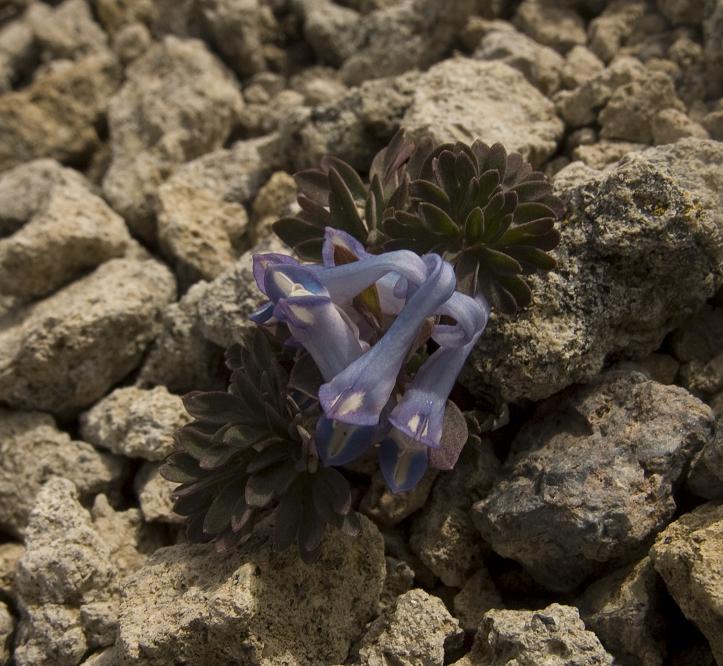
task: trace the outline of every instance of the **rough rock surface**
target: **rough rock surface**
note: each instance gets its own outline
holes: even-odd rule
[[[542,399],[575,382],[586,381],[598,373],[609,355],[644,356],[657,349],[666,333],[703,305],[723,281],[723,236],[719,198],[721,177],[714,158],[723,159],[721,143],[686,138],[681,142],[632,154],[604,175],[586,172],[577,185],[560,192],[567,202],[567,217],[561,228],[562,242],[555,252],[560,269],[553,273],[532,278],[535,305],[512,321],[494,317],[473,353],[472,362],[478,373],[473,382],[484,379],[499,388],[507,400]]]
[[[181,523],[184,518],[174,513],[173,508],[174,500],[172,494],[177,484],[168,481],[159,474],[159,464],[145,463],[139,471],[134,481],[134,488],[144,517],[147,522]]]
[[[12,635],[14,631],[15,622],[7,606],[4,602],[0,601],[0,663],[7,663],[10,659],[10,648]]]
[[[81,497],[86,500],[100,492],[108,492],[120,483],[124,466],[121,460],[107,454],[99,453],[88,443],[71,439],[69,435],[58,430],[52,417],[47,414],[28,412],[13,412],[0,410],[0,529],[15,535],[23,534],[30,511],[34,505],[36,495],[43,484],[52,477],[64,477],[74,482]]]
[[[503,666],[510,664],[529,666],[540,664],[547,666],[613,666],[613,657],[607,653],[594,633],[587,631],[575,607],[553,604],[538,611],[514,610],[492,610],[486,613],[479,628],[471,653],[457,662],[457,666]]]
[[[638,563],[600,579],[587,588],[576,604],[587,628],[595,633],[606,648],[622,666],[660,666],[666,656],[665,637],[667,628],[664,612],[664,585],[654,569],[650,558],[646,557]]]
[[[708,641],[717,662],[723,662],[723,506],[720,502],[711,502],[700,507],[680,518],[659,535],[651,552],[656,571],[662,576],[669,591],[686,617],[696,624]]]
[[[141,570],[124,581],[117,647],[122,662],[143,658],[156,664],[181,660],[191,663],[212,662],[240,662],[250,664],[311,664],[343,662],[353,641],[361,635],[365,624],[375,613],[382,587],[385,570],[382,538],[373,524],[362,518],[362,533],[355,539],[335,535],[326,541],[319,564],[310,567],[303,564],[293,552],[274,554],[267,545],[256,551],[246,550],[217,554],[211,545],[177,545],[157,551]]]
[[[723,416],[719,415],[716,425],[716,434],[712,441],[708,442],[692,462],[686,485],[688,489],[698,496],[710,499],[723,499]]]
[[[481,136],[487,144],[502,142],[510,152],[519,152],[536,166],[554,153],[563,131],[563,124],[557,115],[553,104],[528,82],[522,74],[503,62],[493,61],[488,62],[458,57],[437,64],[421,77],[413,100],[403,119],[402,126],[413,135],[429,134],[438,142],[471,141]]]
[[[97,446],[131,458],[141,458],[147,460],[162,460],[173,451],[174,446],[172,438],[174,431],[190,421],[191,417],[186,414],[181,398],[169,393],[165,387],[160,386],[149,390],[131,387],[117,389],[101,400],[90,410],[81,415],[80,424],[80,432],[83,439]]]
[[[24,551],[23,545],[15,542],[0,543],[0,588],[4,594],[10,597],[14,595],[14,586],[15,572],[17,564]]]
[[[540,43],[564,52],[575,46],[585,44],[587,40],[583,18],[574,9],[554,0],[524,0],[517,9],[514,20],[517,27]]]
[[[677,506],[672,492],[678,487],[692,457],[712,438],[713,417],[708,407],[679,387],[663,386],[637,373],[613,372],[602,376],[588,385],[554,398],[542,404],[516,437],[503,477],[475,508],[476,523],[486,541],[501,555],[519,561],[536,580],[555,591],[572,591],[591,575],[600,573],[607,566],[631,561],[672,518]]]
[[[476,630],[480,623],[484,614],[491,609],[504,609],[505,605],[486,567],[482,566],[467,580],[462,588],[454,597],[454,616],[459,619],[462,626],[465,630]]]
[[[361,666],[384,666],[391,663],[401,666],[415,666],[422,664],[429,666],[443,666],[445,658],[445,644],[449,644],[456,638],[461,641],[461,630],[457,621],[450,615],[441,599],[431,595],[420,589],[414,589],[397,597],[395,606],[373,622],[362,639],[358,649],[358,657],[352,662]]]
[[[108,106],[108,120],[112,145],[112,161],[103,181],[103,189],[112,206],[126,219],[133,233],[147,240],[153,240],[155,234],[153,215],[158,187],[177,165],[220,147],[229,134],[234,116],[240,110],[242,102],[240,93],[230,74],[209,52],[201,42],[167,37],[128,68],[124,85]]]
[[[159,320],[163,307],[175,298],[175,284],[169,269],[154,260],[114,259],[103,264],[93,272],[46,299],[20,312],[0,333],[0,400],[20,409],[37,409],[63,414],[71,413],[91,404],[138,365],[146,348],[159,331]]]

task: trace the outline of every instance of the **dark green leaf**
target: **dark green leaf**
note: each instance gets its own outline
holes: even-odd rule
[[[245,405],[237,397],[226,392],[218,391],[203,392],[195,391],[183,396],[183,403],[188,413],[193,417],[213,423],[223,424],[239,420],[243,415]]]
[[[346,231],[362,242],[366,241],[367,231],[361,218],[352,194],[336,169],[331,168],[328,173],[330,190],[329,203],[332,226]]]

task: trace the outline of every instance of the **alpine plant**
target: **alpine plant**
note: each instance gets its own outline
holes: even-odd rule
[[[547,179],[514,153],[509,155],[501,145],[414,143],[400,132],[373,160],[367,183],[349,164],[329,156],[317,168],[297,173],[299,213],[275,222],[274,230],[294,253],[260,253],[253,257],[253,275],[264,300],[251,318],[258,328],[244,345],[231,347],[225,355],[231,378],[227,392],[194,392],[184,397],[185,408],[195,420],[176,432],[177,449],[163,466],[164,477],[180,484],[175,491],[175,512],[187,517],[187,536],[194,541],[214,541],[222,549],[249,540],[258,524],[273,525],[274,545],[280,550],[296,543],[303,560],[311,563],[318,555],[328,526],[355,535],[359,529],[350,481],[360,477],[349,469],[360,459],[375,458],[391,493],[413,490],[429,467],[452,470],[469,436],[468,420],[450,397],[464,363],[483,332],[493,308],[510,315],[532,302],[526,275],[556,266],[548,252],[560,241],[555,225],[563,210]]]

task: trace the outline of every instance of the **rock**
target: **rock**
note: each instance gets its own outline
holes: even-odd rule
[[[179,524],[185,521],[182,517],[174,513],[173,508],[174,503],[173,492],[178,485],[168,481],[159,475],[159,464],[145,463],[141,468],[135,478],[134,487],[144,519],[148,522],[157,521],[167,523]]]
[[[646,557],[637,564],[618,571],[597,581],[587,588],[577,604],[585,626],[596,634],[604,646],[622,666],[662,666],[666,653],[666,633],[667,625],[664,612],[664,585],[654,570],[650,558]]]
[[[164,460],[174,449],[173,432],[192,420],[186,412],[180,397],[170,394],[162,385],[150,390],[133,387],[126,387],[117,389],[97,403],[80,417],[80,432],[83,439],[97,446],[128,457],[154,461]]]
[[[288,214],[297,197],[297,187],[295,181],[291,175],[284,171],[277,171],[271,177],[260,189],[252,204],[253,218],[256,227],[260,226],[261,221],[268,218],[278,219]]]
[[[71,439],[69,435],[58,430],[52,417],[46,414],[0,410],[0,529],[17,536],[21,535],[25,529],[29,513],[34,504],[36,495],[41,487],[49,478],[62,477],[69,479],[77,486],[80,495],[84,501],[101,492],[113,492],[120,484],[124,468],[120,460],[110,455],[99,453],[88,443]]]
[[[493,317],[469,360],[474,371],[465,373],[465,381],[473,391],[483,382],[499,388],[506,401],[540,400],[575,382],[586,382],[598,373],[608,357],[643,357],[658,349],[665,335],[702,306],[722,282],[721,261],[723,254],[720,214],[720,169],[716,166],[723,158],[723,150],[717,142],[688,139],[666,146],[628,155],[619,165],[586,181],[582,177],[572,189],[559,191],[568,202],[567,221],[561,228],[562,240],[555,253],[562,270],[531,278],[534,304],[513,321]]]
[[[470,512],[472,505],[486,495],[493,483],[499,463],[493,453],[490,442],[484,441],[478,445],[471,443],[463,451],[459,463],[454,470],[440,474],[435,485],[431,498],[413,521],[410,539],[410,547],[427,567],[448,586],[461,587],[472,572],[480,566],[483,557],[488,548],[481,540],[474,526]]]
[[[93,19],[90,8],[85,0],[65,0],[55,8],[42,3],[33,3],[23,17],[33,31],[36,45],[41,54],[41,58],[46,61],[58,59],[77,59],[85,55],[106,51],[108,46],[107,35]]]
[[[147,347],[160,331],[160,316],[164,306],[175,298],[175,282],[166,267],[153,260],[113,259],[50,297],[23,310],[0,331],[0,399],[15,408],[45,410],[64,415],[74,413],[94,402],[139,364]]]
[[[17,564],[24,551],[23,545],[19,543],[7,542],[0,545],[0,589],[6,596],[14,596],[15,578],[15,572]]]
[[[684,111],[685,107],[682,101],[677,97],[674,84],[671,78],[663,72],[648,70],[644,75],[616,89],[603,110],[599,113],[599,121],[602,127],[599,135],[603,138],[649,143],[653,140],[653,125],[657,116],[661,110],[671,110]]]
[[[79,184],[52,188],[45,205],[20,229],[7,239],[0,239],[0,292],[26,300],[46,295],[107,260],[124,254],[128,247],[130,236],[123,220],[101,199]]]
[[[615,0],[608,3],[602,14],[591,21],[588,28],[589,42],[588,46],[600,59],[607,63],[611,61],[621,47],[632,33],[636,25],[642,18],[646,12],[646,5],[645,0]]]
[[[155,236],[153,217],[158,186],[180,164],[220,147],[228,136],[242,104],[240,93],[232,76],[201,42],[167,37],[128,67],[124,86],[109,102],[108,121],[112,146],[112,160],[103,182],[103,190],[110,203],[126,220],[134,234],[148,241],[153,241]]]
[[[706,114],[702,120],[702,124],[712,139],[719,141],[723,141],[723,108]]]
[[[42,664],[77,664],[88,650],[111,646],[115,636],[118,607],[118,582],[121,575],[131,571],[125,567],[129,552],[135,551],[134,565],[139,566],[143,559],[136,551],[138,535],[124,515],[120,514],[105,525],[100,518],[95,525],[90,514],[79,504],[75,487],[68,479],[54,478],[45,485],[38,495],[26,533],[26,550],[18,565],[17,583],[21,616],[15,653],[18,666]],[[97,505],[106,522],[114,511],[102,499]],[[137,511],[132,510],[136,524],[138,528]]]
[[[603,139],[593,144],[577,146],[572,152],[572,158],[583,162],[594,169],[603,169],[607,166],[619,161],[630,153],[638,152],[646,148],[646,144],[618,141],[611,141]]]
[[[630,361],[622,361],[614,366],[617,369],[634,370],[642,373],[659,383],[669,385],[674,383],[680,367],[680,365],[676,359],[668,354],[658,353],[653,353],[648,356],[638,360]]]
[[[431,467],[414,489],[405,493],[392,493],[387,487],[381,472],[376,472],[371,480],[370,486],[360,503],[359,510],[377,523],[384,526],[392,526],[400,522],[420,509],[425,505],[439,471]]]
[[[316,106],[331,103],[343,97],[347,93],[347,88],[340,79],[337,70],[329,67],[319,66],[312,66],[292,76],[289,82],[292,89],[302,95],[307,106]]]
[[[295,3],[303,21],[303,31],[305,40],[311,47],[321,61],[338,68],[347,58],[351,56],[361,40],[362,28],[360,24],[361,18],[357,11],[349,7],[341,6],[328,0],[300,0]]]
[[[518,8],[514,18],[515,25],[537,42],[563,52],[567,51],[577,45],[585,45],[587,41],[584,21],[580,15],[571,8],[563,6],[553,0],[524,0]]]
[[[711,441],[707,443],[694,459],[690,469],[686,483],[687,489],[696,495],[708,499],[723,499],[723,416],[718,415],[716,426],[716,435]]]
[[[237,131],[240,135],[252,137],[261,136],[274,132],[285,123],[288,117],[292,116],[305,106],[304,96],[299,92],[285,88],[285,82],[282,77],[267,72],[254,76],[244,90],[245,105],[239,116]],[[262,85],[258,79],[266,79],[273,76],[275,80],[271,86],[266,80]],[[281,84],[281,89],[275,91],[276,83]],[[273,91],[266,89],[271,87]]]
[[[555,51],[548,47],[542,46],[522,33],[509,30],[501,30],[487,33],[483,38],[473,56],[482,60],[498,60],[520,71],[530,83],[547,95],[554,93],[560,86],[561,73],[565,65],[565,60]]]
[[[720,98],[723,93],[723,2],[719,0],[707,0],[706,7],[707,16],[703,22],[704,54],[707,79],[707,88],[708,96],[712,99]]]
[[[63,167],[56,161],[49,159],[37,159],[0,173],[0,237],[16,232],[41,209],[46,208],[51,194],[57,187],[62,188],[68,187],[72,191],[88,186],[87,181],[75,170]]]
[[[565,61],[560,73],[562,85],[567,88],[574,89],[584,85],[588,81],[593,79],[602,72],[605,66],[601,60],[591,51],[586,47],[582,45],[575,46],[567,53]]]
[[[705,17],[705,3],[698,2],[695,0],[657,0],[657,7],[662,14],[675,25],[700,25]]]
[[[231,148],[210,153],[181,167],[158,191],[158,237],[163,250],[174,262],[177,274],[182,285],[189,285],[200,279],[211,280],[223,273],[250,245],[247,213],[244,204],[249,204],[270,174],[274,164],[279,162],[277,136],[236,142]]]
[[[415,573],[406,561],[389,556],[385,556],[386,568],[386,575],[380,601],[380,607],[382,611],[392,608],[396,603],[398,597],[411,590],[414,585]]]
[[[454,616],[459,619],[461,625],[465,630],[474,631],[479,625],[485,613],[492,609],[504,609],[505,605],[486,567],[482,566],[467,580],[462,588],[454,597]]]
[[[479,629],[471,653],[456,663],[456,666],[504,666],[511,663],[523,665],[544,664],[548,666],[613,666],[613,657],[607,653],[594,633],[587,631],[575,607],[553,604],[538,611],[516,610],[492,610],[485,614]]]
[[[11,651],[11,641],[14,630],[15,623],[9,609],[6,604],[0,601],[0,663],[10,663]]]
[[[651,553],[656,571],[662,576],[669,592],[686,617],[696,624],[708,641],[717,662],[723,661],[723,561],[723,505],[719,502],[710,502],[681,517],[658,536]]]
[[[537,581],[551,590],[572,592],[588,577],[608,567],[629,563],[672,518],[677,507],[673,493],[683,479],[689,461],[712,437],[713,418],[709,408],[679,387],[660,385],[637,373],[613,372],[602,375],[587,386],[570,390],[540,405],[533,418],[522,427],[512,445],[512,454],[504,466],[504,476],[474,508],[475,524],[497,553],[520,562]]]
[[[33,32],[27,21],[19,20],[10,23],[0,28],[0,93],[5,93],[11,91],[14,85],[31,73],[35,64],[36,56]]]
[[[449,613],[440,599],[420,589],[414,589],[398,597],[396,604],[383,615],[373,622],[361,641],[358,651],[358,657],[352,662],[361,666],[384,666],[391,663],[401,666],[416,666],[420,664],[431,666],[442,666],[445,661],[445,645],[456,638],[461,643],[461,630],[457,621]]]
[[[141,56],[150,48],[152,38],[149,30],[143,23],[135,22],[122,27],[118,31],[113,38],[113,48],[121,61],[127,65]]]
[[[296,552],[273,553],[268,545],[252,550],[246,547],[219,555],[211,545],[178,545],[156,551],[143,568],[123,583],[117,647],[121,663],[136,662],[139,658],[156,663],[183,661],[190,663],[298,664],[343,663],[352,642],[360,636],[366,623],[375,614],[384,578],[383,539],[372,523],[362,517],[362,532],[355,538],[335,535],[326,540],[320,560],[316,565],[303,565]]]
[[[422,75],[411,105],[405,115],[401,125],[413,135],[429,134],[438,142],[472,141],[481,136],[486,143],[502,142],[509,152],[519,152],[535,165],[539,165],[554,152],[563,132],[563,124],[556,114],[553,104],[526,81],[523,75],[502,62],[486,62],[459,57],[443,61]]]
[[[38,157],[51,157],[63,162],[80,163],[95,149],[99,142],[96,125],[103,115],[109,99],[118,85],[119,69],[116,60],[107,53],[97,53],[75,61],[56,61],[38,72],[29,86],[20,91],[8,93],[0,97],[0,124],[3,128],[3,136],[0,142],[0,172]]]

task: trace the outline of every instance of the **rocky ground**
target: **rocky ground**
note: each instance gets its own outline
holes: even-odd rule
[[[723,58],[723,1],[713,0],[66,0],[0,1],[0,663],[34,666],[141,664],[360,665],[540,665],[707,666],[723,663]],[[448,473],[432,473],[408,496],[391,496],[375,476],[359,504],[365,517],[360,538],[329,537],[319,565],[303,566],[294,553],[249,548],[219,556],[211,547],[185,545],[158,464],[171,450],[170,432],[187,421],[179,394],[223,385],[222,348],[240,337],[257,297],[250,273],[251,247],[277,247],[268,224],[294,205],[293,172],[332,152],[362,169],[399,127],[442,140],[501,142],[549,173],[567,206],[556,273],[533,278],[534,304],[515,319],[493,318],[462,379],[478,400],[494,392],[507,404],[507,416]]]

